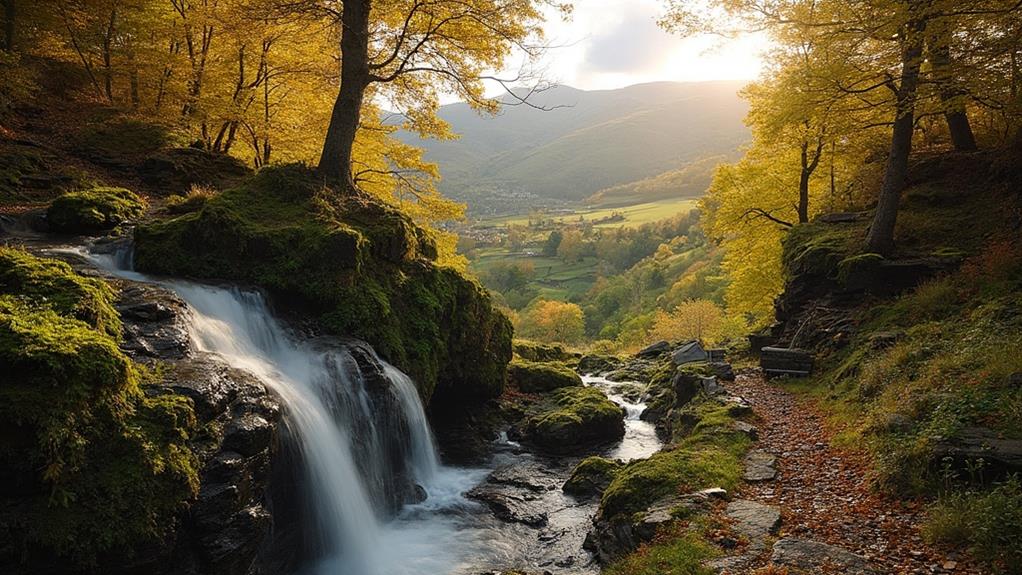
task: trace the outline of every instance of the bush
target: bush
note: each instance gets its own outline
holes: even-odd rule
[[[515,359],[508,366],[508,381],[520,391],[527,393],[546,392],[566,387],[581,386],[583,383],[580,376],[573,370],[562,363],[554,362],[536,362],[519,359]]]
[[[146,205],[142,199],[131,191],[122,188],[98,187],[87,190],[65,193],[54,200],[47,211],[47,221],[53,230],[65,233],[80,233],[85,234],[109,230],[123,223],[138,218],[144,214]]]
[[[116,550],[127,555],[174,529],[176,516],[197,493],[198,484],[197,461],[187,442],[196,422],[190,401],[174,394],[147,398],[141,387],[148,374],[124,355],[111,335],[75,317],[75,306],[66,305],[75,289],[65,276],[71,272],[67,265],[49,262],[7,249],[0,261],[17,260],[33,271],[31,284],[0,283],[0,362],[5,372],[0,387],[0,418],[5,428],[0,437],[0,465],[4,479],[5,516],[0,536],[21,548],[38,549],[64,556],[81,565],[89,565],[98,555]],[[95,291],[82,298],[96,297],[109,306],[113,292],[82,278]]]
[[[168,214],[175,215],[180,215],[195,212],[202,208],[206,203],[210,199],[216,195],[216,190],[208,187],[193,185],[187,195],[172,195],[168,197],[164,205],[164,209]]]

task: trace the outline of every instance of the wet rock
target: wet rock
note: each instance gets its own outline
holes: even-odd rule
[[[468,497],[486,505],[496,517],[502,521],[520,523],[534,527],[538,527],[546,525],[548,521],[548,515],[542,508],[542,504],[537,495],[528,492],[528,490],[510,491],[489,485],[483,485],[472,489],[467,493]]]
[[[487,478],[487,482],[500,485],[505,485],[522,488],[535,492],[543,492],[556,489],[559,478],[546,467],[534,461],[526,460],[501,467],[492,472]]]
[[[166,289],[150,284],[120,282],[122,286],[116,307],[124,323],[123,341],[120,348],[137,360],[158,359],[164,360],[181,359],[188,353],[190,345],[184,315],[186,308],[184,302]]]
[[[222,448],[238,452],[245,456],[252,456],[265,449],[269,444],[273,436],[275,426],[262,415],[254,413],[246,413],[232,420],[225,429]]]
[[[789,567],[812,573],[822,572],[824,570],[840,569],[840,573],[851,575],[861,575],[873,573],[864,557],[855,554],[845,549],[831,545],[815,541],[792,538],[782,538],[774,544],[771,559],[772,564],[784,567]]]
[[[753,450],[748,453],[744,459],[744,468],[743,478],[749,482],[756,482],[771,481],[775,479],[777,475],[776,462],[776,456],[760,450]]]
[[[580,373],[587,374],[595,374],[608,372],[618,368],[621,364],[621,360],[613,356],[598,355],[592,354],[590,355],[584,355],[579,361],[577,368]]]
[[[584,459],[574,468],[571,475],[562,488],[564,492],[579,497],[600,496],[613,480],[617,472],[622,466],[621,462],[595,456]]]
[[[675,398],[674,407],[681,407],[688,403],[700,393],[703,389],[702,377],[693,373],[683,370],[677,372],[674,377],[672,383]]]
[[[729,503],[725,512],[728,518],[734,521],[734,530],[749,540],[749,547],[752,551],[765,548],[767,537],[776,534],[781,524],[781,517],[778,508],[749,500],[736,500]]]

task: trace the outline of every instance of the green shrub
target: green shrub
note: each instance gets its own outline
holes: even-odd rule
[[[521,391],[526,393],[545,392],[566,387],[579,386],[583,384],[580,376],[573,370],[562,363],[552,362],[537,362],[520,359],[514,359],[508,366],[508,381]]]
[[[174,395],[146,396],[141,386],[149,374],[125,356],[111,335],[78,318],[68,293],[80,286],[68,282],[69,267],[6,249],[0,256],[0,263],[13,259],[32,271],[30,284],[0,283],[0,365],[4,365],[0,388],[0,421],[4,421],[4,433],[0,435],[0,465],[13,490],[7,492],[12,499],[0,531],[5,539],[20,547],[41,549],[67,557],[81,565],[90,565],[98,555],[114,551],[128,555],[176,528],[176,516],[198,492],[197,461],[187,442],[196,422],[190,400]],[[82,277],[87,293],[109,304],[110,288]]]
[[[47,221],[53,230],[65,233],[91,233],[109,230],[123,223],[141,217],[145,212],[145,203],[140,197],[128,190],[121,188],[99,187],[86,190],[65,193],[54,200],[47,211]]]
[[[1022,572],[1022,482],[1015,476],[986,491],[971,490],[952,492],[944,495],[931,508],[923,532],[925,537],[932,542],[950,545],[965,545],[971,548],[973,554],[997,572],[1010,574]]]

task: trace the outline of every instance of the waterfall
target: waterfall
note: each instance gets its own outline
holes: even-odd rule
[[[437,543],[408,537],[409,530],[388,529],[381,522],[386,510],[404,502],[401,486],[420,485],[428,495],[434,488],[442,501],[450,500],[452,486],[466,479],[442,472],[433,438],[416,387],[409,377],[384,361],[363,344],[298,339],[274,318],[263,297],[258,293],[177,281],[160,281],[188,304],[188,329],[195,348],[218,355],[234,367],[250,371],[283,400],[289,435],[296,439],[311,490],[319,547],[326,555],[318,571],[325,574],[380,575],[416,572],[424,563],[422,557],[406,557]],[[155,281],[125,269],[131,257],[123,252],[90,255],[96,264],[132,280]],[[430,557],[424,561],[443,566],[456,559]],[[443,538],[452,533],[448,530],[433,535]]]

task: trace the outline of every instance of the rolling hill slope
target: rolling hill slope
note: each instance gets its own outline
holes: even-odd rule
[[[472,211],[507,211],[550,203],[579,201],[605,189],[650,178],[711,156],[730,155],[749,138],[742,121],[748,106],[737,96],[740,82],[666,83],[639,84],[618,90],[586,91],[560,86],[535,95],[529,102],[545,111],[528,106],[508,106],[496,117],[481,117],[463,103],[444,106],[440,114],[462,138],[454,141],[420,140],[415,134],[398,133],[404,141],[426,148],[426,158],[439,164],[444,177],[440,188],[451,197],[468,202]]]

